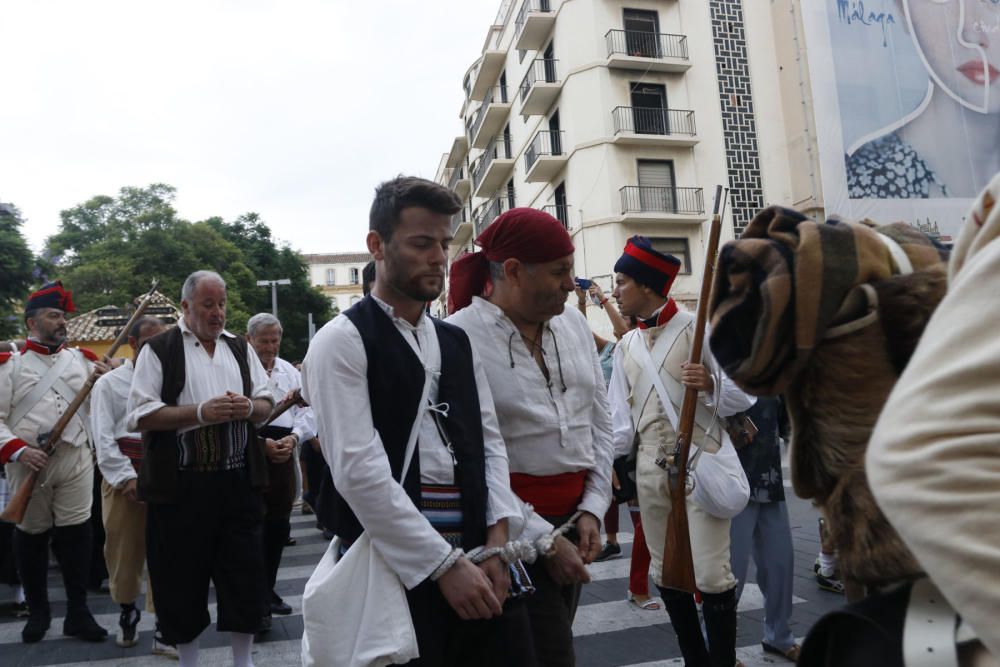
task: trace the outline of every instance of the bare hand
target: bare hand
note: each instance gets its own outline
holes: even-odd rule
[[[283,438],[277,441],[266,437],[265,442],[265,450],[268,460],[276,464],[284,463],[289,459],[292,453],[292,438]]]
[[[681,367],[682,371],[681,383],[686,386],[702,392],[711,393],[714,391],[714,381],[705,366],[700,364],[688,362],[684,362]]]
[[[241,420],[250,419],[252,415],[254,407],[253,400],[243,395],[227,391],[226,395],[230,398],[233,404],[233,420]]]
[[[544,560],[544,564],[549,574],[556,583],[562,586],[569,585],[579,582],[585,583],[590,581],[590,576],[580,556],[578,548],[564,537],[560,536],[555,541],[555,553]]]
[[[501,560],[499,556],[495,556],[477,565],[489,579],[492,584],[494,595],[502,607],[508,595],[510,587],[510,569],[508,565]]]
[[[578,299],[578,303],[581,307],[586,305],[586,300],[587,292],[577,285],[574,289]]]
[[[41,449],[33,447],[24,447],[16,462],[24,464],[34,471],[41,471],[47,464],[48,457]]]
[[[493,585],[485,573],[466,558],[462,557],[444,574],[437,581],[442,594],[455,612],[463,620],[483,620],[499,616],[502,612],[502,608],[493,591]]]
[[[604,294],[601,288],[596,282],[592,282],[589,288],[589,292],[591,296],[595,297],[598,302],[604,301]]]
[[[593,515],[588,512],[584,512],[576,523],[576,528],[578,536],[578,545],[580,556],[585,564],[590,564],[593,560],[601,551],[600,526],[599,520]]]
[[[215,397],[206,401],[202,404],[201,413],[202,421],[207,424],[220,423],[241,419],[246,414],[247,406],[245,400],[238,404],[234,402],[230,393],[226,395]]]
[[[133,502],[138,502],[137,491],[137,480],[133,478],[125,482],[120,489],[121,493],[129,500]]]
[[[104,361],[93,361],[94,369],[94,373],[98,378],[111,370],[113,366],[109,363]]]

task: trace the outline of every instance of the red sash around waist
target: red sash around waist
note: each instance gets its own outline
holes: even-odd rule
[[[511,473],[510,477],[512,490],[524,501],[532,505],[536,513],[545,516],[559,517],[574,514],[581,500],[588,471],[582,470],[577,472],[545,476],[537,476],[520,473]]]
[[[134,461],[141,461],[143,458],[143,443],[141,439],[127,438],[119,438],[117,442],[119,449],[125,456]]]

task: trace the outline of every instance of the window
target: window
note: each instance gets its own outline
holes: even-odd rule
[[[660,252],[672,255],[682,261],[682,266],[679,273],[683,275],[691,275],[691,260],[689,246],[689,242],[687,238],[660,238],[654,237],[649,239],[654,249]]]
[[[335,279],[335,269],[331,268],[326,270],[326,286],[332,286],[336,284]]]
[[[657,58],[662,56],[659,46],[659,28],[658,15],[656,11],[632,9],[626,8],[623,12],[623,23],[627,53],[632,56]]]
[[[568,210],[565,183],[564,181],[554,190],[555,211],[554,216],[562,223],[564,227],[569,228],[568,219]]]
[[[356,285],[360,284],[360,270],[356,267],[351,267],[349,270],[349,283],[352,285]]]

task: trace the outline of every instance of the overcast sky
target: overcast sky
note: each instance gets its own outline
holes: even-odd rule
[[[463,98],[461,79],[480,51],[501,0],[340,0],[120,1],[39,0],[4,3],[0,12],[0,201],[17,204],[26,219],[25,233],[36,252],[59,225],[59,211],[99,194],[114,195],[122,186],[164,182],[179,189],[175,204],[183,218],[196,221],[216,214],[229,220],[246,211],[260,212],[278,239],[305,253],[362,250],[373,188],[378,182],[401,172],[433,178],[440,156],[463,129],[458,114]]]

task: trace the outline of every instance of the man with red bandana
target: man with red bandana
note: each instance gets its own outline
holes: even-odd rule
[[[616,449],[628,451],[636,462],[636,480],[643,527],[651,557],[651,575],[661,593],[686,665],[731,667],[736,663],[736,584],[730,561],[730,519],[721,515],[725,512],[690,494],[686,503],[696,584],[701,594],[705,631],[703,635],[693,594],[661,586],[666,531],[671,507],[667,472],[656,464],[656,460],[671,451],[676,441],[676,424],[686,386],[700,391],[691,444],[705,450],[693,456],[713,456],[722,449],[734,447],[717,419],[750,409],[754,402],[723,374],[706,348],[700,364],[688,362],[695,319],[691,313],[681,312],[669,293],[681,264],[677,258],[656,251],[647,238],[631,237],[615,266],[615,297],[622,315],[637,317],[639,328],[628,333],[616,348],[609,391]],[[662,405],[650,368],[656,368],[671,405]]]
[[[62,633],[89,641],[102,641],[108,632],[97,624],[87,606],[86,589],[90,567],[92,532],[90,521],[94,475],[92,454],[88,445],[87,402],[70,420],[51,456],[42,451],[46,437],[94,370],[107,371],[107,366],[88,350],[66,348],[66,314],[74,311],[71,293],[59,281],[48,283],[28,297],[24,316],[29,335],[21,352],[0,352],[0,462],[5,464],[13,495],[35,470],[40,473],[22,522],[17,525],[14,535],[14,553],[29,609],[29,617],[21,636],[25,643],[39,642],[52,624],[47,588],[48,552],[51,535],[62,571],[67,598],[67,610]]]
[[[612,436],[605,384],[589,326],[580,311],[565,308],[567,295],[573,291],[573,244],[561,223],[551,215],[531,208],[514,208],[500,216],[475,240],[483,251],[463,257],[452,265],[448,308],[454,313],[447,321],[465,330],[484,366],[508,454],[512,489],[525,506],[521,522],[511,521],[511,535],[534,542],[575,517],[574,529],[558,539],[527,569],[537,591],[527,599],[539,665],[574,665],[572,624],[582,584],[590,579],[585,566],[601,551],[600,523],[611,498]]]

